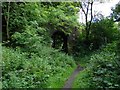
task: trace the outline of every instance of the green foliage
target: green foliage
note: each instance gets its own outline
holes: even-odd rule
[[[116,53],[118,52],[117,47],[117,42],[114,42],[110,44],[107,44],[107,46],[103,47],[99,50],[96,52],[94,52],[90,55],[86,55],[84,56],[82,61],[86,62],[85,64],[84,62],[84,67],[87,67],[83,70],[85,71],[80,72],[75,81],[73,85],[73,87],[82,88],[119,88],[120,86],[120,62],[119,55]],[[78,57],[77,59],[80,59],[80,61],[78,62],[82,63],[81,62],[81,58]]]
[[[111,42],[119,40],[120,36],[120,33],[116,25],[112,19],[106,18],[104,18],[100,20],[93,23],[92,22],[89,38],[89,40],[86,40],[85,37],[84,29],[82,32],[82,30],[80,31],[81,33],[79,37],[76,41],[75,46],[73,51],[74,55],[80,57],[85,57],[83,56],[88,55],[92,52],[93,52],[98,49],[102,47],[102,46],[108,44],[106,43],[111,43]]]
[[[118,39],[118,33],[119,33],[117,29],[114,25],[114,23],[112,19],[104,18],[106,19],[103,19],[97,22],[93,23],[92,22],[91,30],[92,28],[90,37],[91,41],[91,44],[93,49],[97,49],[102,45],[107,44],[105,43],[109,43],[113,41]]]
[[[74,3],[62,3],[56,7],[49,7],[49,9],[46,9],[46,12],[50,13],[46,15],[48,16],[46,17],[50,17],[46,20],[48,21],[47,25],[49,30],[52,32],[56,30],[60,30],[66,33],[71,33],[71,31],[72,31],[74,27],[78,25],[76,13],[78,12],[78,10],[74,5]],[[70,11],[71,10],[73,11]]]
[[[53,3],[48,7],[42,3],[34,2],[36,3],[31,3],[25,2],[21,3],[17,2],[14,2],[10,3],[4,3],[2,4],[3,10],[3,18],[9,18],[4,20],[10,24],[8,25],[10,37],[10,47],[12,46],[11,50],[10,48],[3,47],[3,58],[2,56],[3,62],[3,77],[2,81],[3,85],[3,88],[38,88],[57,87],[62,87],[64,84],[64,82],[70,74],[76,65],[75,64],[72,57],[69,56],[58,52],[50,48],[51,43],[50,42],[51,38],[50,37],[51,33],[55,30],[61,30],[67,33],[71,33],[70,32],[78,23],[77,24],[77,19],[75,15],[78,11],[72,3],[66,4],[68,3],[61,4],[61,3],[56,6],[58,7],[54,7],[55,3]],[[10,7],[10,11],[8,13],[8,6]],[[3,33],[7,33],[5,31],[5,29]],[[59,80],[59,83],[55,83],[58,82]],[[4,35],[3,38],[5,37]]]
[[[90,85],[89,80],[90,82],[90,80],[87,69],[86,69],[82,71],[77,75],[77,76],[73,84],[73,88],[91,88]]]
[[[116,88],[120,87],[120,81],[119,77],[120,79],[119,75],[120,73],[120,68],[116,53],[115,49],[116,45],[114,42],[113,44],[109,45],[108,46],[104,48],[102,52],[99,52],[91,56],[90,62],[88,68],[89,72],[88,72],[90,79],[91,77],[90,84],[91,82],[90,87],[103,88]]]
[[[104,18],[100,20],[93,23],[91,28],[89,41],[84,41],[85,37],[84,27],[81,23],[81,27],[77,21],[77,17],[76,15],[79,9],[78,10],[79,3],[69,2],[36,2],[32,3],[28,2],[9,2],[11,3],[3,2],[2,5],[3,12],[2,14],[5,22],[3,26],[7,27],[6,23],[8,23],[8,33],[10,36],[10,45],[7,49],[4,45],[3,50],[3,60],[1,65],[3,65],[2,80],[3,88],[59,88],[63,87],[64,83],[67,79],[75,67],[76,66],[75,61],[83,65],[86,69],[79,74],[76,79],[73,87],[84,88],[91,88],[89,87],[98,88],[105,88],[105,87],[109,88],[120,87],[120,59],[120,45],[119,36],[120,34],[115,25],[112,19]],[[74,56],[74,61],[72,57],[67,55],[63,53],[58,52],[58,50],[51,49],[51,34],[56,30],[60,30],[70,35],[75,29],[75,27],[79,28],[78,33],[80,33],[73,46],[73,50],[71,50]],[[6,28],[3,28],[3,39],[6,32]],[[102,49],[95,52],[91,52],[101,47]],[[107,44],[111,42],[115,41],[113,44]],[[106,44],[107,46],[100,47]],[[10,12],[8,9],[10,6]],[[1,82],[0,85],[1,88]]]
[[[70,74],[75,66],[75,64],[72,58],[72,57],[69,56],[58,52],[46,47],[44,47],[41,45],[39,49],[39,55],[34,54],[36,53],[31,53],[31,57],[30,58],[26,55],[28,54],[23,52],[19,49],[21,48],[18,48],[15,50],[3,47],[3,55],[2,59],[3,65],[2,80],[2,84],[3,88],[45,88],[50,87],[54,88],[53,87],[52,83],[53,84],[57,86],[60,87],[62,87],[64,83],[64,81]],[[58,85],[56,82],[58,81],[58,77],[54,77],[59,75],[59,83],[62,83],[58,86]],[[50,79],[53,78],[55,79]]]
[[[9,24],[8,26],[10,38],[16,32],[24,32],[24,31],[26,28],[26,26],[39,27],[46,29],[48,33],[52,33],[55,30],[61,30],[67,33],[70,33],[73,28],[77,25],[78,25],[76,13],[77,13],[79,9],[77,8],[77,4],[73,3],[58,3],[57,7],[55,7],[53,6],[57,4],[56,2],[50,3],[43,3],[33,2],[35,3],[27,2],[12,2],[8,4],[9,3],[4,2],[2,5],[3,11],[3,18],[5,18],[5,23],[8,22]],[[10,7],[10,11],[8,13],[8,7]],[[6,30],[4,30],[3,35],[6,35],[4,34]],[[6,26],[6,25],[7,24],[3,25]],[[4,38],[6,37],[4,36],[3,36]],[[46,6],[47,4],[48,6]],[[49,8],[47,7],[49,6]],[[8,16],[9,14],[9,18]],[[49,36],[50,38],[50,35]]]
[[[29,51],[30,49],[32,52],[33,49],[37,49],[38,46],[39,48],[39,44],[48,45],[48,42],[50,45],[50,39],[47,32],[44,28],[38,27],[34,28],[36,27],[29,26],[26,26],[24,32],[18,33],[20,32],[16,32],[10,37],[12,38],[12,42],[14,42],[13,46],[14,45],[15,46],[19,46],[23,48],[24,48]]]
[[[14,2],[10,3],[10,5],[7,4],[9,3],[5,2],[3,4],[2,2],[3,13],[3,17],[9,18],[9,32],[11,36],[15,31],[23,31],[20,29],[24,29],[24,26],[30,23],[30,21],[38,20],[39,17],[38,17],[40,13],[38,9],[38,4],[36,3],[24,3]],[[9,6],[10,8],[10,12],[7,11],[8,7]],[[9,17],[7,17],[7,14],[9,14]],[[7,23],[7,18],[6,21]]]

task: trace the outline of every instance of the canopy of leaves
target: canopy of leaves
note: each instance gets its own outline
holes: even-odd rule
[[[73,28],[78,24],[77,19],[77,15],[78,9],[76,7],[77,3],[72,2],[66,3],[67,2],[59,3],[55,2],[51,3],[45,2],[47,3],[39,2],[41,3],[36,2],[32,3],[28,2],[30,3],[23,2],[25,3],[13,2],[9,3],[11,4],[7,3],[3,3],[2,5],[3,13],[3,18],[5,18],[5,22],[9,22],[9,34],[11,36],[16,32],[24,32],[26,25],[31,25],[36,28],[37,27],[41,27],[45,29],[50,33],[54,31],[55,30],[61,30],[67,33],[70,33]],[[3,30],[3,35],[4,33],[7,30]],[[10,8],[9,12],[8,11],[8,7]],[[9,19],[9,21],[7,21],[8,19],[6,18],[10,18]],[[7,16],[9,14],[9,17]],[[5,37],[4,35],[3,37]]]

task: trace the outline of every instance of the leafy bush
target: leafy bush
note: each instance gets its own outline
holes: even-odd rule
[[[113,42],[113,43],[106,45],[108,46],[103,47],[99,50],[90,56],[85,56],[87,57],[82,59],[85,59],[87,61],[86,68],[86,69],[79,74],[76,79],[73,85],[73,87],[82,88],[120,88],[120,64],[117,53],[115,52],[117,51],[116,48],[117,45],[116,42]]]
[[[88,69],[89,70],[88,74],[89,74],[91,78],[90,83],[91,81],[90,86],[90,87],[103,88],[116,88],[120,87],[120,68],[117,57],[119,57],[116,54],[116,43],[111,43],[113,44],[109,44],[108,46],[103,49],[102,50],[102,51],[95,54],[96,55],[91,56],[90,63]]]
[[[119,33],[117,29],[117,26],[116,28],[112,19],[105,18],[101,20],[94,23],[92,23],[91,30],[92,28],[90,37],[92,46],[93,49],[97,49],[102,45],[109,43],[115,40],[117,40],[117,39],[119,35],[117,34]]]
[[[44,28],[39,27],[35,28],[31,26],[26,26],[25,30],[24,31],[24,32],[19,33],[21,32],[15,32],[12,36],[12,42],[15,43],[11,46],[16,47],[21,47],[22,50],[28,52],[28,54],[34,53],[38,53],[39,49],[39,48],[43,47],[40,45],[46,46],[50,46],[50,38],[47,32]]]
[[[52,88],[55,86],[62,87],[64,83],[64,79],[65,81],[74,68],[76,66],[72,58],[72,57],[69,56],[58,52],[51,49],[47,47],[45,47],[41,45],[39,49],[39,53],[37,56],[35,53],[31,53],[31,57],[29,59],[26,52],[22,52],[19,47],[15,50],[8,48],[3,47],[3,58],[2,56],[3,67],[2,80],[3,88],[43,88],[52,87]],[[57,76],[59,76],[59,80],[60,85],[59,85],[56,83],[58,79],[58,77],[54,77]],[[54,86],[52,85],[54,82]],[[55,79],[52,79],[53,78]]]

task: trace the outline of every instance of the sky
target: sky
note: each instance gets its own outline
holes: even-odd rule
[[[115,7],[115,6],[120,0],[112,0],[109,2],[102,3],[96,2],[94,2],[93,7],[93,14],[99,13],[97,12],[99,12],[106,17],[107,16],[109,16],[111,12],[111,8],[114,7]],[[79,22],[80,22],[84,23],[85,21],[85,19],[83,18],[85,18],[83,13],[81,10],[79,13],[79,20],[78,18]],[[96,12],[97,13],[95,13],[95,12]]]

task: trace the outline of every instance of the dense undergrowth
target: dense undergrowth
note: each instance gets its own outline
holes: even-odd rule
[[[98,50],[90,56],[87,56],[87,59],[83,58],[88,61],[85,65],[86,66],[85,70],[80,73],[77,77],[73,85],[73,87],[78,88],[120,88],[120,60],[117,50],[118,49],[117,46],[118,44],[115,42],[112,43],[107,45],[108,46],[103,47],[99,50]]]
[[[3,88],[45,88],[49,87],[53,88],[55,87],[59,88],[63,86],[65,81],[71,73],[75,67],[76,66],[74,60],[73,62],[73,58],[69,56],[62,53],[60,53],[50,48],[46,47],[43,48],[43,45],[41,49],[39,49],[40,53],[39,55],[33,54],[29,58],[24,51],[23,53],[20,49],[16,49],[14,50],[9,48],[3,47],[2,52],[3,50],[3,54],[2,61],[3,61],[2,84]]]
[[[69,77],[75,68],[78,63],[85,69],[81,71],[74,82],[73,87],[76,88],[120,88],[120,35],[118,26],[116,26],[120,24],[115,24],[112,17],[111,18],[98,17],[97,21],[91,23],[91,28],[89,38],[88,40],[85,40],[86,33],[84,29],[85,29],[85,25],[78,23],[77,18],[78,18],[77,14],[80,8],[78,8],[81,3],[67,2],[55,2],[57,3],[49,2],[39,2],[41,3],[36,2],[32,3],[28,2],[11,2],[7,3],[2,3],[2,20],[3,18],[2,25],[2,38],[3,36],[2,47],[0,54],[2,53],[2,65],[0,61],[0,66],[3,66],[2,71],[2,87],[5,88],[62,88],[65,82]],[[60,40],[60,38],[56,38],[56,46],[60,46],[59,49],[60,50],[51,48],[54,40],[53,41],[51,37],[53,33],[58,30],[64,32],[67,36],[68,40],[67,45],[69,50],[68,51],[69,55],[63,52],[61,52],[61,48],[65,41],[66,40]],[[1,82],[0,85],[1,88]]]
[[[25,87],[30,88],[37,88],[35,87],[42,88],[59,88],[63,87],[64,84],[67,79],[73,71],[75,69],[76,65],[74,60],[72,57],[58,51],[50,48],[51,47],[47,47],[40,45],[38,46],[40,47],[42,46],[41,50],[39,47],[39,52],[41,52],[37,55],[33,53],[32,54],[30,58],[27,53],[22,51],[18,48],[14,49],[3,47],[3,71],[2,76],[3,74],[3,79],[2,85],[3,83],[3,88],[21,88]],[[113,42],[113,43],[106,45],[108,46],[103,47],[90,55],[83,58],[81,58],[85,60],[82,60],[83,64],[82,66],[86,68],[85,69],[79,73],[79,74],[74,82],[73,87],[76,88],[119,88],[120,86],[120,76],[119,56],[116,42]],[[81,57],[77,57],[77,59],[79,58]],[[79,62],[78,62],[78,63],[82,64]]]

